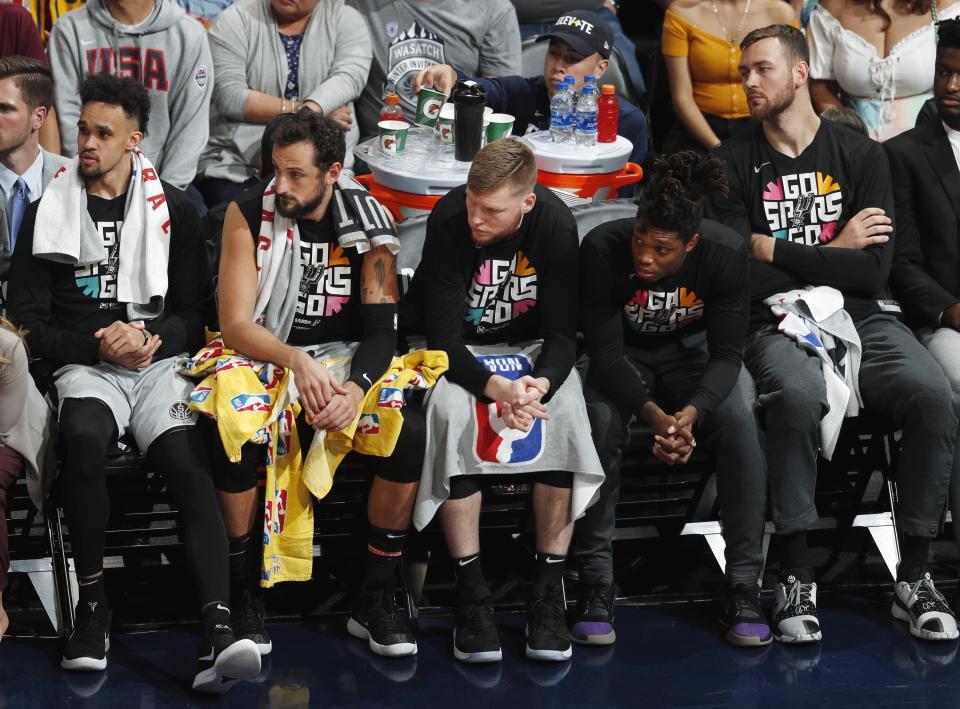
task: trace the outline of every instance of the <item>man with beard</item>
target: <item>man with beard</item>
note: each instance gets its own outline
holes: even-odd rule
[[[194,689],[220,693],[240,679],[253,679],[260,670],[260,656],[251,640],[236,640],[230,622],[226,534],[218,512],[205,439],[195,427],[196,417],[186,405],[193,383],[175,372],[175,358],[201,346],[205,324],[214,319],[213,292],[200,219],[184,194],[163,181],[138,146],[148,126],[150,103],[145,89],[136,80],[100,75],[86,79],[80,89],[77,156],[52,179],[40,200],[30,205],[24,215],[11,270],[9,309],[13,320],[26,331],[35,377],[45,382],[51,373],[58,401],[63,467],[57,496],[65,510],[79,585],[79,599],[74,629],[64,648],[60,666],[73,672],[106,670],[111,618],[103,573],[103,557],[109,506],[105,464],[121,436],[130,436],[173,493],[183,523],[186,556],[200,595],[202,622]]]
[[[897,517],[901,553],[891,614],[907,622],[914,637],[944,641],[958,637],[955,617],[931,579],[927,565],[930,540],[938,532],[947,495],[957,428],[957,412],[948,382],[934,360],[893,313],[900,308],[883,298],[893,256],[893,198],[889,165],[880,145],[849,129],[817,118],[808,93],[809,57],[803,34],[787,25],[776,25],[752,31],[743,39],[740,67],[751,113],[758,125],[727,141],[717,154],[725,160],[731,194],[712,202],[711,216],[737,229],[751,244],[751,324],[743,358],[756,383],[769,470],[770,505],[782,559],[774,613],[774,636],[783,642],[810,642],[822,639],[816,611],[816,586],[807,549],[807,531],[817,517],[814,501],[818,448],[829,456],[845,410],[855,412],[859,402],[903,431],[896,474],[898,485]],[[807,309],[790,317],[792,299],[804,300]],[[839,333],[832,350],[824,334]],[[772,311],[786,315],[778,325]]]
[[[939,25],[933,89],[937,120],[925,122],[884,144],[891,164],[897,219],[897,236],[894,260],[890,278],[892,288],[917,336],[943,368],[954,390],[960,391],[960,226],[960,20],[944,20]],[[960,515],[960,485],[955,470],[951,505],[954,515]],[[954,533],[960,541],[960,524],[954,524]]]
[[[394,258],[399,245],[385,209],[342,172],[346,140],[338,122],[307,109],[275,119],[269,134],[275,178],[250,189],[230,203],[225,216],[219,286],[221,328],[225,345],[250,359],[279,365],[292,372],[304,416],[298,423],[302,450],[308,450],[315,431],[337,432],[352,422],[367,391],[389,366],[396,347],[397,289]],[[377,467],[368,499],[369,530],[363,584],[347,628],[351,635],[368,641],[371,652],[390,658],[417,654],[416,639],[399,618],[395,602],[395,575],[410,522],[423,460],[425,425],[418,407],[405,407],[402,428],[391,458],[376,458]],[[262,464],[265,447],[247,443],[237,464],[229,462],[218,443],[215,476],[230,543],[230,568],[238,635],[253,639],[265,655],[273,648],[264,626],[259,587],[263,538],[257,523],[257,467]],[[293,242],[303,275],[289,286],[296,303],[291,322],[281,325],[272,321],[270,303],[260,315],[262,254],[276,240]],[[363,214],[354,220],[365,228],[349,244],[344,230],[350,194],[359,194]],[[320,362],[335,352],[352,354],[345,382]]]

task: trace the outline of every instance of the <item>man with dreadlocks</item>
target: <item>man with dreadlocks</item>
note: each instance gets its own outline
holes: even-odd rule
[[[727,591],[721,619],[729,642],[739,646],[766,645],[773,638],[760,606],[758,580],[761,570],[766,484],[765,461],[758,443],[757,425],[748,400],[738,388],[749,309],[747,246],[730,227],[702,218],[705,195],[728,189],[720,160],[687,152],[657,159],[651,179],[640,194],[636,218],[613,221],[595,228],[584,240],[580,252],[580,323],[590,361],[585,393],[594,439],[606,476],[597,502],[576,525],[572,554],[580,569],[581,593],[571,625],[572,638],[587,644],[613,643],[613,610],[612,536],[620,484],[620,464],[631,418],[637,417],[655,431],[653,454],[669,464],[686,464],[698,441],[715,456],[726,546]]]

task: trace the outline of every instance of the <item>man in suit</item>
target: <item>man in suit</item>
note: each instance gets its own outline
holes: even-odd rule
[[[960,19],[940,22],[934,81],[934,101],[938,115],[936,120],[924,122],[886,143],[892,171],[897,222],[896,252],[890,279],[891,285],[918,337],[943,367],[955,391],[960,391]]]
[[[960,20],[944,20],[939,25],[934,84],[935,120],[919,120],[916,127],[885,143],[891,166],[897,222],[897,235],[890,284],[917,336],[943,368],[954,391],[960,391]],[[960,511],[960,460],[958,456],[954,465],[951,489],[951,507],[955,517]],[[960,524],[954,523],[954,531],[960,544]]]
[[[41,62],[35,59],[15,55],[0,59],[0,195],[2,202],[0,213],[0,315],[5,311],[7,276],[20,222],[28,204],[38,199],[55,173],[67,163],[66,159],[43,150],[39,145],[40,133],[51,108],[53,96],[53,80],[49,69]]]

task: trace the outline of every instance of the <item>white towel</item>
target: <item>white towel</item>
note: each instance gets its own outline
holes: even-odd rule
[[[795,340],[802,346],[814,352],[820,358],[829,409],[820,422],[821,453],[826,460],[831,460],[837,443],[844,418],[857,416],[862,405],[858,382],[862,348],[861,342],[851,317],[843,308],[844,302],[842,293],[832,287],[820,286],[776,294],[764,300],[774,314],[781,318],[778,329],[783,335]]]
[[[151,319],[161,314],[168,286],[167,275],[170,246],[170,215],[162,185],[154,167],[142,152],[136,150],[131,154],[132,167],[120,237],[119,265],[117,279],[117,300],[127,304],[128,317],[132,320]],[[79,157],[75,157],[55,175],[45,190],[39,204],[34,232],[33,255],[44,259],[76,266],[100,263],[107,258],[107,250],[87,210],[87,189],[78,169]]]
[[[275,177],[264,190],[261,203],[261,220],[256,249],[256,267],[258,275],[254,320],[285,342],[289,334],[295,314],[298,297],[297,285],[301,280],[300,238],[297,221],[285,218],[276,211]],[[344,248],[355,248],[361,254],[384,245],[395,255],[401,247],[389,212],[358,183],[350,177],[342,173],[334,185],[330,204],[331,216],[339,245]]]

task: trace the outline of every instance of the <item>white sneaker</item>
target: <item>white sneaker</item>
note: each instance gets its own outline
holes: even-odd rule
[[[944,641],[956,639],[959,635],[956,619],[945,598],[935,587],[928,571],[914,583],[902,582],[895,583],[891,613],[894,618],[908,623],[911,635],[919,639]]]
[[[823,639],[817,615],[816,601],[817,583],[803,583],[792,573],[777,583],[776,598],[773,616],[774,625],[773,634],[778,641],[785,643],[803,643],[819,641]]]

